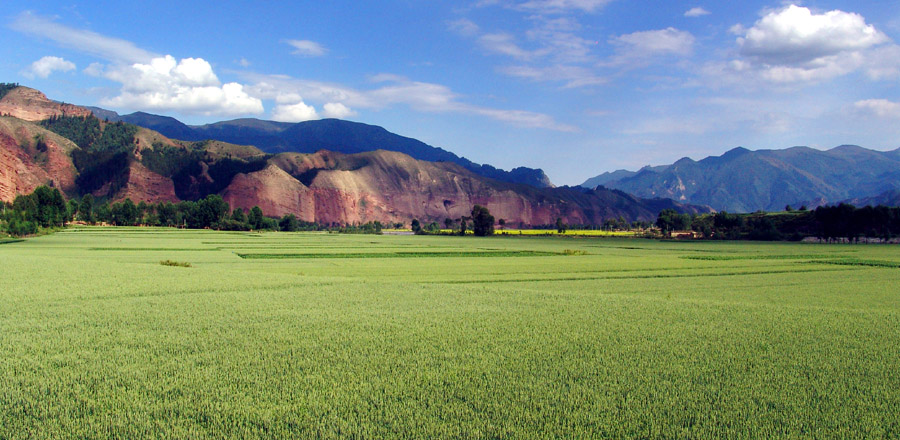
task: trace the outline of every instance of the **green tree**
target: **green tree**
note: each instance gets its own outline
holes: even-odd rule
[[[294,214],[290,213],[285,215],[281,218],[279,222],[279,226],[281,231],[290,232],[294,232],[299,230],[299,224],[298,220]]]
[[[41,227],[60,226],[64,223],[67,212],[67,206],[61,194],[58,189],[45,186],[42,185],[36,188],[31,196],[34,200],[35,213],[33,217]]]
[[[690,215],[686,214],[680,214],[673,209],[665,209],[659,213],[656,224],[665,233],[670,233],[677,230],[687,230],[691,228],[692,219]]]
[[[94,197],[90,194],[85,194],[81,199],[78,209],[78,219],[85,222],[90,223],[94,223]]]
[[[163,226],[173,226],[177,225],[176,220],[177,207],[173,203],[169,202],[160,202],[157,206],[156,211],[159,224]]]
[[[471,214],[473,225],[473,234],[477,236],[488,236],[494,234],[494,223],[495,219],[493,215],[492,216],[487,208],[480,205],[475,205],[472,210]]]
[[[74,220],[77,214],[79,205],[78,201],[74,199],[70,199],[67,203],[66,222],[70,222]]]
[[[243,209],[241,208],[235,208],[233,212],[232,213],[231,219],[234,221],[242,223],[246,223],[247,219]]]
[[[251,228],[255,230],[263,229],[264,216],[262,210],[258,206],[254,206],[250,211],[248,217],[248,222]]]
[[[228,203],[223,200],[221,196],[215,194],[211,194],[197,202],[197,214],[199,227],[204,228],[206,227],[217,228],[219,223],[224,220],[230,211]]]
[[[422,231],[421,225],[419,220],[417,219],[413,219],[411,223],[411,228],[412,232],[416,234],[420,234]]]
[[[561,217],[557,217],[555,224],[557,229],[558,234],[563,234],[566,232],[567,226],[563,221]]]

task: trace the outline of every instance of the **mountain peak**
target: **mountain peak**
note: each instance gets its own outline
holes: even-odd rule
[[[746,148],[739,146],[728,151],[721,156],[723,158],[727,158],[729,159],[738,157],[751,152],[752,151]]]

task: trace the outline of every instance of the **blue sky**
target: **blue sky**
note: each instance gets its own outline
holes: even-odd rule
[[[848,143],[881,150],[900,148],[900,1],[721,2],[717,1],[529,0],[332,2],[221,2],[211,9],[206,2],[79,2],[6,0],[0,8],[4,44],[0,45],[0,81],[18,82],[42,90],[52,99],[84,105],[95,105],[125,113],[139,110],[173,116],[192,125],[245,116],[290,121],[335,117],[378,125],[481,162],[504,168],[524,166],[543,168],[556,184],[576,184],[604,171],[669,163],[686,156],[698,159],[740,146],[756,150],[804,145],[825,149]]]

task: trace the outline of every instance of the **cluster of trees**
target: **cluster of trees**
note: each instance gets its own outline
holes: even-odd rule
[[[0,83],[0,99],[1,99],[10,91],[20,86],[19,85],[18,83]]]
[[[18,236],[31,235],[37,233],[40,228],[46,228],[61,227],[70,217],[71,203],[67,204],[58,189],[40,185],[32,194],[18,196],[11,205],[0,201],[0,231],[5,230],[8,234]]]
[[[668,235],[675,231],[694,231],[698,237],[716,239],[783,240],[800,240],[806,237],[815,237],[825,240],[845,240],[855,241],[864,237],[888,240],[900,236],[900,207],[868,206],[860,208],[847,204],[821,207],[812,210],[802,208],[798,211],[790,210],[774,213],[759,212],[748,214],[735,214],[724,212],[694,216],[678,213],[673,210],[665,210],[659,213],[656,224],[664,234]]]
[[[474,205],[470,216],[463,216],[457,219],[445,218],[444,223],[445,229],[451,229],[453,235],[458,235],[462,236],[466,235],[470,225],[474,236],[486,236],[493,235],[495,231],[495,219],[486,207],[479,205]],[[418,235],[425,234],[441,234],[442,230],[437,222],[433,222],[424,225],[417,219],[413,219],[411,223],[411,228],[414,233]],[[502,219],[500,219],[501,226],[506,222]]]

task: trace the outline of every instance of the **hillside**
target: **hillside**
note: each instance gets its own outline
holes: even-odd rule
[[[267,215],[276,216],[292,213],[302,219],[321,223],[406,222],[413,218],[436,222],[468,215],[474,203],[487,206],[496,218],[503,218],[511,225],[542,225],[554,223],[558,216],[569,224],[598,224],[609,218],[623,217],[629,220],[653,220],[661,209],[672,208],[685,212],[705,212],[709,209],[678,204],[670,200],[644,200],[615,190],[575,188],[543,188],[485,178],[456,163],[419,160],[400,152],[380,149],[350,154],[322,150],[314,153],[286,152],[272,155],[254,147],[212,140],[194,141],[174,140],[152,130],[123,122],[102,121],[92,115],[52,113],[49,119],[33,122],[11,117],[0,117],[0,140],[3,146],[0,158],[0,200],[9,201],[41,184],[59,187],[69,198],[91,193],[95,198],[152,202],[194,200],[218,193],[234,207],[260,206]],[[267,121],[245,120],[256,130],[266,129]],[[25,103],[19,114],[37,114]],[[46,109],[49,103],[38,100],[33,105]],[[387,140],[397,136],[384,131]],[[339,125],[345,121],[330,121]]]
[[[686,203],[708,205],[715,209],[733,212],[774,211],[783,209],[787,205],[799,206],[810,201],[825,204],[851,199],[862,199],[900,188],[900,150],[883,152],[845,145],[825,151],[804,147],[795,147],[783,150],[766,150],[752,151],[738,147],[721,156],[709,157],[699,161],[684,158],[670,165],[644,168],[636,172],[619,171],[600,175],[585,182],[582,186],[591,187],[598,185],[622,190],[643,197],[667,197]]]
[[[542,170],[522,167],[507,171],[488,165],[477,164],[446,150],[428,145],[418,140],[398,135],[377,126],[336,119],[328,119],[291,123],[286,123],[248,118],[225,121],[199,126],[189,126],[173,118],[140,112],[124,115],[92,106],[91,110],[98,118],[125,122],[154,130],[174,139],[194,141],[212,139],[236,144],[253,145],[268,153],[275,154],[283,152],[312,153],[321,150],[327,150],[350,154],[382,149],[400,152],[417,159],[435,162],[439,161],[456,163],[482,176],[513,183],[522,183],[538,187],[553,187],[552,183]]]
[[[680,206],[669,200],[641,200],[617,191],[561,187],[540,189],[520,184],[513,184],[486,179],[452,163],[419,161],[401,153],[379,150],[349,155],[327,151],[312,154],[282,153],[270,159],[266,168],[256,172],[238,175],[221,194],[232,205],[246,208],[256,205],[275,215],[294,213],[305,221],[355,223],[371,220],[404,221],[413,218],[438,222],[467,215],[474,204],[486,205],[496,218],[504,218],[511,224],[531,225],[552,224],[558,216],[573,224],[599,224],[605,219],[621,216],[630,219],[653,220],[660,210],[670,207],[691,212],[704,212],[702,208]]]

